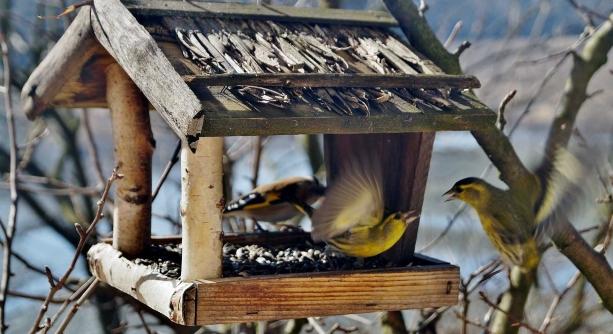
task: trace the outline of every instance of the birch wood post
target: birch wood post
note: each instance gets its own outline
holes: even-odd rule
[[[119,171],[124,177],[117,181],[113,222],[113,246],[126,256],[133,257],[139,254],[149,242],[151,231],[150,227],[151,217],[151,169],[154,144],[149,117],[148,102],[134,83],[118,64],[114,63],[107,68],[107,100],[111,113],[115,158]]]
[[[182,281],[188,281],[221,277],[222,269],[222,225],[221,216],[223,205],[223,188],[222,183],[223,169],[222,165],[223,149],[223,137],[212,137],[210,138],[200,138],[197,143],[196,151],[192,152],[189,147],[184,145],[181,156],[181,176],[182,188],[181,207],[182,229],[182,256],[181,277]]]

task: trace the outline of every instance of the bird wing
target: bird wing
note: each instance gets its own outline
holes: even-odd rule
[[[313,213],[312,222],[313,227],[312,236],[314,240],[328,240],[356,227],[370,227],[380,222],[383,218],[384,209],[382,183],[382,171],[378,162],[363,160],[351,162],[343,171],[339,178],[329,190],[320,208]]]
[[[310,178],[296,176],[292,177],[285,178],[275,182],[259,185],[250,192],[256,192],[261,194],[272,191],[280,191],[285,187],[305,181],[310,181]]]
[[[580,203],[585,202],[584,199],[588,192],[592,191],[592,179],[593,164],[595,160],[595,156],[588,156],[587,152],[582,152],[584,156],[578,157],[564,148],[558,148],[552,158],[546,158],[536,172],[536,174],[541,181],[541,197],[535,208],[536,235],[538,241],[541,236],[545,236],[551,233],[552,224],[560,217],[568,216],[574,210],[578,209]]]

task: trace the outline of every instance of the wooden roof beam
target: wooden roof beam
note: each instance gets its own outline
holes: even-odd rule
[[[234,3],[188,1],[150,0],[124,0],[123,3],[133,14],[141,16],[166,16],[173,15],[207,17],[240,18],[251,18],[270,19],[278,21],[305,23],[329,23],[376,26],[397,26],[398,22],[388,12],[365,10],[361,11],[323,8],[305,8],[290,6],[278,6]]]
[[[481,86],[479,81],[475,76],[464,75],[458,76],[442,74],[433,75],[421,74],[381,74],[359,73],[352,74],[340,73],[235,73],[231,74],[197,75],[186,75],[182,77],[187,83],[200,84],[206,86],[237,86],[246,85],[270,87],[286,87],[290,88],[313,87],[327,87],[334,88],[357,87],[366,88],[370,87],[387,88],[414,88],[437,89],[444,88],[467,89],[477,88]]]
[[[179,137],[193,145],[201,133],[203,118],[199,117],[202,107],[199,100],[175,70],[168,59],[162,52],[154,39],[122,3],[118,0],[94,0],[91,17],[91,22],[95,36],[102,45],[122,67],[154,107]]]
[[[102,50],[95,38],[91,26],[89,5],[82,9],[57,43],[43,60],[35,69],[23,87],[21,92],[22,108],[29,119],[34,119],[50,104],[54,101],[56,97],[68,83],[78,77],[85,63],[97,52]]]

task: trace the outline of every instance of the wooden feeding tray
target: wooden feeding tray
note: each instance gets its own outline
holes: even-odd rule
[[[454,305],[457,301],[459,282],[459,267],[417,254],[410,265],[384,268],[249,276],[245,277],[226,277],[188,282],[162,274],[149,260],[145,265],[141,259],[129,260],[107,243],[102,243],[92,247],[88,254],[90,269],[97,278],[135,298],[179,324],[199,326],[213,324],[323,316]],[[256,244],[287,247],[308,239],[309,234],[287,233],[262,233],[257,235],[225,236],[224,241],[238,246]],[[153,247],[180,243],[180,237],[154,238]],[[180,264],[175,261],[171,266]]]

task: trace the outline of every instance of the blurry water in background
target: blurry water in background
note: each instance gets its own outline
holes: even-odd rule
[[[494,109],[502,97],[512,89],[520,91],[507,110],[510,125],[518,117],[537,88],[545,73],[554,62],[522,65],[521,61],[536,59],[567,47],[573,43],[576,34],[582,30],[582,21],[565,1],[475,1],[430,0],[428,18],[441,39],[445,38],[458,19],[464,20],[464,26],[453,46],[468,38],[474,45],[462,56],[466,71],[480,78],[483,87],[476,93]],[[456,181],[466,176],[478,176],[489,163],[469,132],[438,132],[435,143],[422,215],[417,248],[421,248],[439,235],[460,203],[443,203],[439,196]],[[449,233],[425,254],[459,265],[464,276],[495,256],[473,212],[468,210],[457,221]],[[73,252],[71,246],[48,227],[42,225],[23,202],[20,207],[18,230],[15,249],[40,267],[47,264],[56,274],[64,271]],[[566,65],[551,81],[533,105],[531,114],[513,137],[513,142],[521,157],[535,165],[540,156],[548,125],[557,105],[568,70]],[[601,152],[610,152],[613,98],[610,75],[601,70],[590,86],[590,91],[609,89],[585,103],[579,121],[579,127],[590,143]],[[270,137],[265,146],[259,182],[263,183],[294,175],[311,176],[312,172],[300,142],[292,136]],[[179,220],[179,168],[175,167],[154,205],[153,231],[160,235],[177,233],[177,229],[160,216]],[[107,110],[91,110],[92,123],[105,174],[109,174],[113,166],[109,115]],[[154,159],[154,184],[172,152],[176,141],[174,135],[156,113],[152,113],[152,123],[157,144]],[[12,289],[38,295],[46,294],[47,283],[43,276],[29,272],[18,262],[13,263],[17,279],[13,281]],[[9,315],[21,319],[12,324],[11,332],[19,333],[28,328],[39,303],[11,297],[8,304]],[[233,190],[235,195],[250,190],[253,156],[249,149],[236,161],[233,171]],[[34,160],[46,168],[58,159],[60,150],[55,135],[58,129],[50,128],[50,134],[37,149]],[[555,272],[554,279],[557,286],[562,286],[575,271],[556,251],[549,251],[546,256],[549,271]],[[20,22],[10,40],[16,50],[29,43],[32,27],[31,22]],[[14,11],[25,17],[34,18],[33,1],[14,1]],[[73,329],[93,327],[85,325],[95,311],[87,307],[77,317]],[[341,1],[344,6],[359,8],[380,6],[379,1]],[[8,206],[8,190],[0,188],[0,214],[4,221]],[[493,291],[501,290],[505,283],[502,273],[485,286]],[[17,114],[17,123],[21,142],[29,124],[22,114]],[[587,215],[575,222],[579,228],[595,224],[594,216]],[[607,8],[607,1],[592,0],[581,2],[596,8]],[[0,138],[6,138],[6,124],[3,109],[0,115]],[[84,263],[80,262],[74,276],[87,276]],[[30,65],[26,56],[15,61],[18,66],[25,68]],[[60,209],[49,206],[48,214],[59,217]],[[496,170],[489,174],[488,179],[496,183]],[[542,294],[547,294],[551,289],[545,283]],[[226,143],[231,146],[238,138],[229,138]],[[302,1],[313,6],[317,1]],[[109,225],[103,224],[102,229],[108,231]],[[530,316],[539,317],[540,310]],[[413,311],[408,319],[416,319]],[[50,20],[49,25],[60,24]],[[88,155],[83,146],[82,155]],[[510,32],[515,23],[518,28]],[[295,1],[284,1],[291,5]]]

